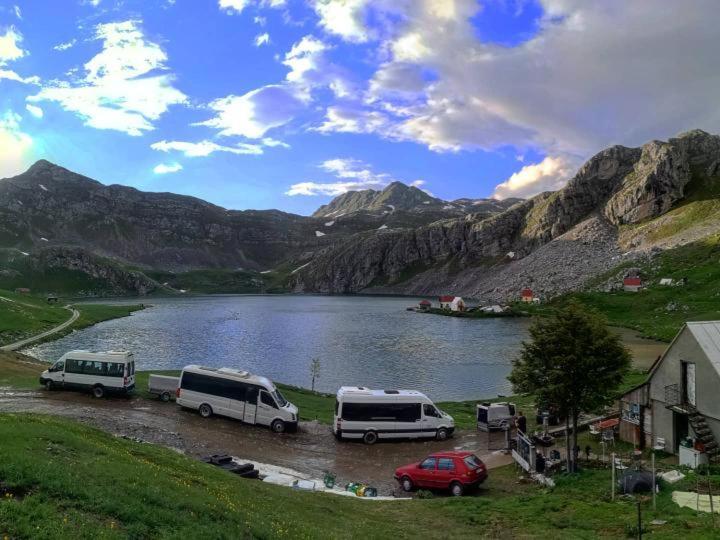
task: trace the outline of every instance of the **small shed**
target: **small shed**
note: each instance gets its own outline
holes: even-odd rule
[[[532,289],[528,288],[524,288],[521,292],[521,298],[522,302],[531,303],[533,302],[534,296]]]
[[[58,302],[58,297],[55,295],[52,294],[47,296],[46,300],[48,304],[54,304]]]
[[[419,309],[425,311],[429,310],[432,306],[432,303],[429,301],[424,299],[419,302]]]
[[[642,287],[642,282],[641,278],[637,277],[625,277],[623,281],[623,287],[624,291],[629,292],[639,292]]]
[[[16,294],[28,294],[32,291],[28,288],[22,287],[18,288],[16,288],[15,291]]]
[[[665,286],[670,286],[674,285],[674,280],[671,278],[661,278],[659,282],[660,285]]]

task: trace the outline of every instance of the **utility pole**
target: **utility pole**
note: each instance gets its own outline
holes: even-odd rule
[[[615,452],[611,453],[611,500],[614,501],[615,499]]]
[[[652,455],[652,503],[653,511],[657,510],[656,509],[656,479],[655,458],[655,454],[653,450]]]

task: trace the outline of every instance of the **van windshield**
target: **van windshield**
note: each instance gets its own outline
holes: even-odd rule
[[[276,389],[272,394],[279,407],[285,407],[288,403],[288,402],[280,392],[280,391]]]

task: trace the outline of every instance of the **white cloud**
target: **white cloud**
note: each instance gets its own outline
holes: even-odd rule
[[[254,44],[256,47],[260,47],[260,46],[269,44],[270,42],[270,37],[269,33],[265,32],[256,36],[254,40]]]
[[[33,116],[38,119],[43,118],[44,114],[44,113],[43,109],[37,106],[29,104],[26,104],[26,110]]]
[[[27,134],[22,131],[20,126],[21,118],[18,114],[7,110],[4,114],[0,115],[0,154],[0,178],[10,177],[20,173],[29,165],[30,151],[33,144],[32,138]]]
[[[365,12],[370,0],[314,0],[314,8],[320,19],[320,25],[329,33],[340,36],[345,40],[352,42],[364,42],[368,40],[368,30],[364,22]]]
[[[252,5],[259,7],[280,8],[286,6],[286,0],[219,0],[218,4],[220,9],[223,10],[229,14],[240,14],[246,8]]]
[[[215,117],[197,124],[220,129],[220,136],[241,136],[253,139],[263,138],[269,130],[283,125],[290,121],[298,111],[302,109],[302,103],[289,88],[281,85],[268,85],[239,96],[232,95],[218,99],[210,103],[209,107],[218,113]]]
[[[167,164],[163,163],[157,164],[153,169],[154,174],[166,174],[178,172],[183,169],[182,165],[176,162]]]
[[[83,119],[86,125],[99,129],[118,130],[137,137],[146,131],[154,129],[153,122],[165,113],[170,106],[187,103],[187,96],[172,86],[173,76],[161,73],[167,70],[165,52],[155,43],[146,40],[136,21],[130,20],[122,22],[103,24],[95,26],[95,38],[103,43],[103,50],[84,65],[85,75],[82,79],[69,82],[55,82],[42,88],[38,94],[27,98],[29,102],[56,101],[66,110],[73,112]]]
[[[275,147],[290,148],[290,145],[286,143],[283,141],[278,140],[268,137],[266,137],[262,139],[262,143],[264,146],[271,147]]]
[[[284,193],[289,196],[295,196],[299,195],[308,196],[325,195],[336,196],[349,191],[368,189],[381,189],[394,181],[393,177],[386,173],[375,173],[368,164],[356,159],[346,158],[337,158],[328,160],[320,164],[321,169],[335,177],[338,181],[328,182],[321,182],[307,181],[294,184]],[[420,186],[425,182],[421,180],[416,180],[409,185]]]
[[[524,166],[521,170],[515,173],[503,183],[497,185],[493,194],[493,198],[502,199],[513,197],[528,198],[545,191],[555,191],[562,188],[576,171],[577,165],[573,160],[560,156],[553,157],[547,156],[539,163]]]
[[[324,133],[338,132],[347,133],[368,133],[379,132],[388,127],[389,121],[386,115],[380,112],[361,109],[348,106],[332,106],[327,109],[326,114],[325,121],[314,130]]]
[[[22,35],[11,26],[11,27],[6,30],[4,34],[0,34],[0,66],[5,65],[9,62],[21,58],[28,53],[19,46],[23,39]]]
[[[15,16],[20,20],[22,20],[22,13],[20,8],[18,5],[14,5],[13,8]]]
[[[53,47],[54,50],[60,51],[64,51],[69,49],[76,45],[77,41],[75,38],[74,38],[69,41],[61,43]]]
[[[38,76],[23,77],[16,73],[15,71],[9,70],[0,69],[0,80],[5,79],[14,81],[26,84],[33,84],[37,85],[40,84],[40,80]]]
[[[206,140],[195,143],[180,141],[167,141],[163,140],[152,144],[151,148],[158,151],[167,152],[176,151],[181,152],[187,157],[205,157],[215,152],[224,152],[242,155],[258,155],[263,154],[263,150],[260,145],[248,144],[238,144],[234,146],[225,146]]]

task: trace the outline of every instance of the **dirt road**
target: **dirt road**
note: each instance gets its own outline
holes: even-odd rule
[[[70,306],[64,306],[65,309],[71,312],[70,318],[61,324],[46,331],[5,346],[0,347],[1,350],[10,351],[16,351],[32,343],[59,332],[63,330],[75,322],[79,318],[80,312],[76,309]],[[29,304],[25,304],[31,307],[36,307]]]
[[[290,468],[321,478],[325,470],[335,472],[339,483],[361,481],[377,487],[381,495],[390,495],[396,488],[392,475],[397,466],[420,460],[427,454],[435,451],[453,449],[474,451],[491,468],[509,463],[511,458],[496,451],[503,447],[504,437],[502,433],[485,434],[472,431],[462,431],[446,442],[420,441],[382,442],[370,447],[357,442],[337,442],[328,426],[314,422],[302,422],[297,433],[277,435],[265,428],[247,425],[238,421],[216,417],[202,419],[196,412],[183,410],[175,404],[137,398],[111,398],[98,400],[86,394],[69,392],[23,391],[0,388],[0,412],[34,412],[68,417],[117,435],[132,437],[173,448],[195,457],[216,453],[227,453],[238,457]]]

